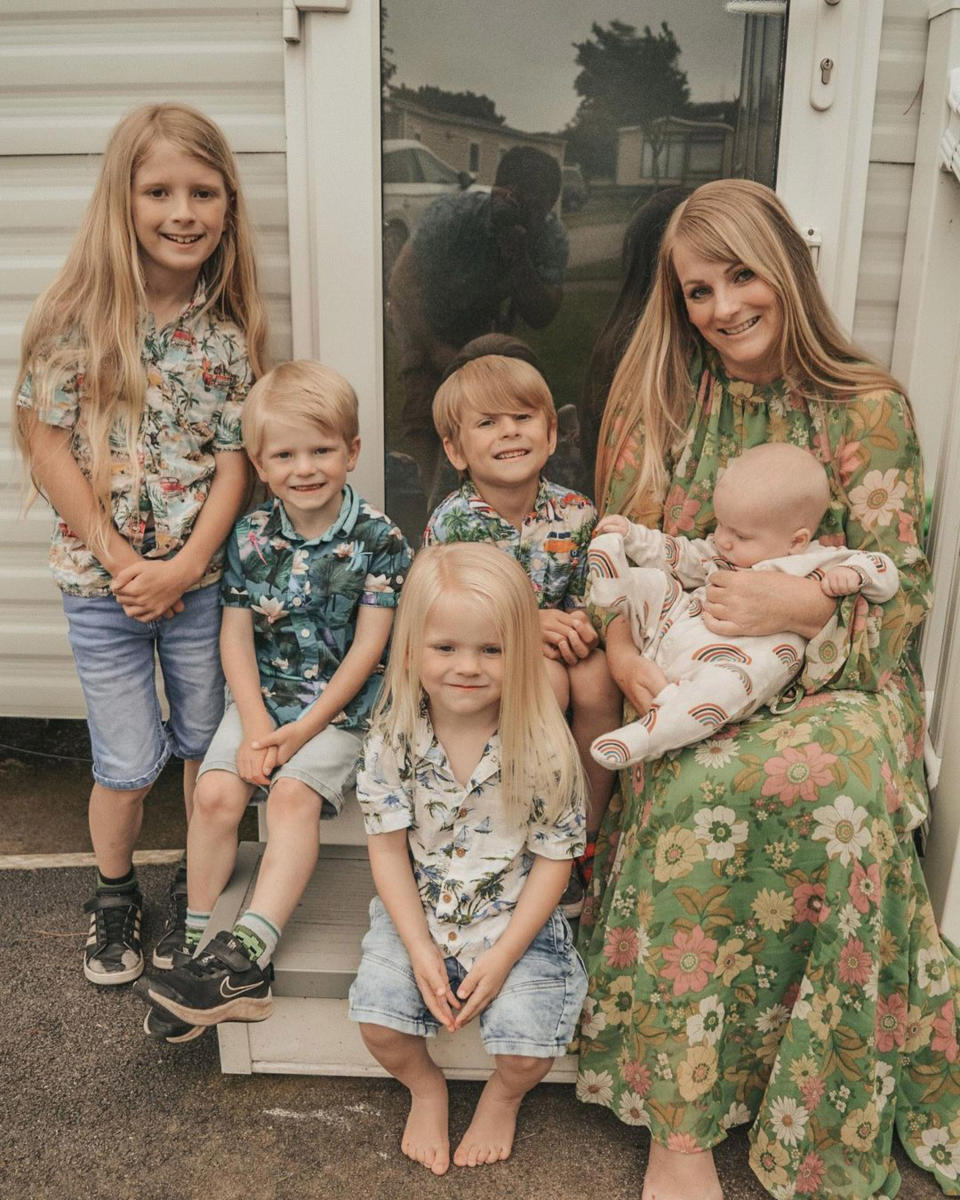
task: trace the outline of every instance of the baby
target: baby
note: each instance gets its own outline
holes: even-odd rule
[[[628,617],[635,646],[662,668],[667,681],[646,716],[596,739],[591,746],[592,758],[612,769],[651,759],[710,735],[719,727],[742,718],[774,699],[801,669],[805,640],[795,633],[731,638],[712,635],[701,618],[706,583],[715,570],[772,570],[819,580],[825,595],[836,597],[861,592],[870,603],[884,603],[896,593],[899,583],[897,568],[886,555],[825,546],[812,539],[830,501],[827,474],[811,453],[796,446],[780,443],[756,446],[730,462],[715,486],[713,502],[717,528],[706,540],[671,537],[613,514],[602,519],[589,549],[590,599],[595,608],[618,610]]]

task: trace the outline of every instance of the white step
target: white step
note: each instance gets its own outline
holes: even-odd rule
[[[359,962],[361,939],[368,926],[368,904],[375,891],[364,846],[336,844],[327,836],[315,874],[285,931],[275,959],[274,1010],[268,1021],[256,1023],[222,1023],[217,1027],[222,1072],[243,1074],[260,1073],[373,1076],[385,1074],[364,1047],[356,1024],[347,1018],[346,996]],[[481,1043],[476,1020],[454,1037],[444,1032],[430,1042],[430,1052],[450,1079],[485,1079],[493,1066]],[[264,843],[240,844],[236,870],[214,911],[209,928],[210,934],[233,925],[252,895]],[[558,1061],[546,1079],[551,1082],[574,1082],[577,1060],[570,1056]],[[357,808],[354,799],[337,821],[323,823],[321,834],[350,818],[348,807]]]

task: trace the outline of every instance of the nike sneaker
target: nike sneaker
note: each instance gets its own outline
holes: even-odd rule
[[[143,1024],[143,1031],[152,1039],[173,1044],[184,1043],[193,1040],[203,1034],[210,1027],[182,1021],[164,1010],[154,1007],[149,999],[149,988],[153,979],[143,976],[134,986],[134,992],[149,1005]],[[170,966],[174,968],[182,967],[191,960],[192,955],[182,940],[170,950]]]
[[[272,1012],[270,981],[273,976],[272,964],[262,968],[245,954],[240,943],[228,931],[220,931],[193,959],[151,979],[144,989],[148,1002],[186,1023],[202,1026],[210,1026],[226,1020],[249,1022],[266,1020]]]
[[[121,892],[98,892],[84,904],[83,911],[90,916],[89,930],[84,952],[83,972],[88,981],[102,986],[120,985],[133,981],[141,975],[144,965],[140,934],[142,907],[141,893],[135,889]]]

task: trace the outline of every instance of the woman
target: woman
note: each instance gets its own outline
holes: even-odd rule
[[[901,571],[901,592],[881,608],[853,595],[835,603],[812,580],[755,572],[717,572],[708,590],[705,617],[723,659],[723,636],[792,630],[811,640],[793,693],[745,723],[622,776],[622,801],[608,813],[593,904],[585,914],[583,941],[591,981],[581,1038],[580,1099],[608,1105],[624,1122],[649,1126],[653,1138],[643,1200],[717,1200],[722,1194],[710,1151],[732,1126],[752,1122],[750,1164],[771,1196],[863,1200],[896,1195],[900,1180],[889,1151],[894,1126],[912,1159],[933,1173],[946,1194],[960,1195],[960,1057],[954,996],[960,983],[960,960],[938,937],[911,835],[928,810],[922,762],[923,712],[917,653],[919,626],[930,602],[929,569],[920,547],[924,501],[920,458],[911,411],[893,379],[850,346],[824,304],[806,247],[774,193],[754,182],[727,180],[704,185],[676,210],[664,235],[653,292],[615,378],[601,432],[597,495],[602,506],[680,536],[703,537],[714,525],[710,497],[725,462],[762,441],[788,441],[811,448],[829,471],[833,500],[819,530],[820,540],[886,552]],[[621,617],[606,626],[608,662],[633,711],[648,713],[658,688]]]

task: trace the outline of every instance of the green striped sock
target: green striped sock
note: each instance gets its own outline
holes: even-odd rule
[[[200,912],[188,908],[186,913],[185,932],[185,945],[191,952],[195,951],[209,922],[212,914],[208,912]]]
[[[131,867],[127,875],[115,878],[105,877],[97,870],[96,891],[102,893],[111,893],[128,892],[136,890],[138,886],[138,882],[135,868]]]
[[[234,938],[240,943],[246,954],[262,968],[272,959],[281,933],[267,918],[250,909],[243,913],[232,931]]]

